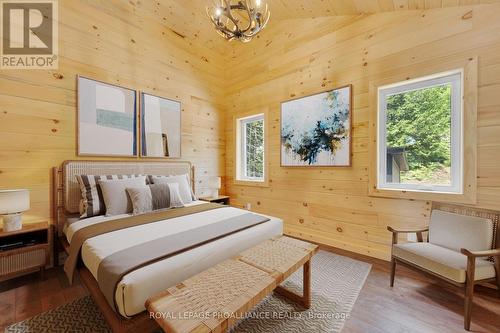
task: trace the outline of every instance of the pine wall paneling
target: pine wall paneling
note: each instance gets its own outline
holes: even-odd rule
[[[479,64],[478,112],[478,207],[500,209],[500,169],[497,161],[500,154],[500,38],[500,5],[467,6],[428,10],[406,10],[462,5],[463,1],[321,1],[301,2],[305,6],[294,6],[292,1],[272,2],[272,6],[282,6],[282,17],[274,15],[267,28],[250,44],[227,43],[211,29],[198,0],[127,1],[112,0],[108,1],[59,1],[60,68],[56,71],[0,71],[0,188],[25,187],[32,191],[32,210],[25,217],[32,220],[49,217],[50,213],[50,168],[76,156],[76,74],[180,100],[183,108],[183,159],[190,160],[196,165],[197,194],[207,193],[209,176],[223,176],[233,204],[241,207],[251,202],[253,210],[285,219],[285,233],[384,259],[389,258],[390,238],[385,225],[408,227],[427,224],[431,205],[429,201],[391,199],[368,196],[369,150],[370,81],[416,75],[423,68],[438,68],[442,62],[457,62],[477,55]],[[353,125],[353,165],[349,168],[281,168],[279,160],[280,134],[280,102],[352,83],[354,98]],[[253,110],[268,110],[269,170],[269,187],[234,185],[234,119]],[[330,15],[351,15],[311,18],[319,14]]]
[[[500,209],[500,169],[497,162],[500,151],[500,69],[500,5],[449,8],[421,11],[402,11],[369,15],[286,20],[275,22],[249,45],[235,44],[231,56],[232,67],[228,88],[226,125],[227,153],[226,171],[228,191],[234,204],[242,207],[249,202],[254,210],[283,218],[287,234],[384,259],[389,259],[391,236],[386,230],[386,226],[409,227],[427,225],[431,206],[431,201],[380,198],[368,196],[369,155],[368,150],[368,127],[370,107],[369,90],[370,82],[394,78],[397,82],[401,76],[415,77],[425,70],[438,69],[443,62],[458,63],[477,56],[479,61],[478,142],[478,207]],[[353,119],[353,164],[351,168],[280,168],[280,102],[353,83],[354,104]],[[249,110],[269,107],[270,170],[269,187],[261,188],[235,185],[232,180],[234,147],[230,139],[234,136],[232,118]]]
[[[223,67],[222,53],[217,45],[227,45],[216,36],[203,38],[204,44],[196,40],[208,35],[209,30],[198,27],[196,22],[191,25],[166,26],[166,19],[171,20],[172,12],[170,5],[183,12],[186,20],[192,18],[191,12],[175,1],[149,2],[113,1],[59,1],[59,43],[60,57],[58,70],[0,70],[0,188],[27,188],[31,190],[31,209],[25,216],[25,220],[38,220],[50,217],[50,184],[51,168],[69,159],[76,159],[76,74],[182,101],[182,159],[192,161],[196,168],[196,189],[198,194],[207,194],[209,176],[225,176],[225,149],[223,103],[224,87],[220,77]]]

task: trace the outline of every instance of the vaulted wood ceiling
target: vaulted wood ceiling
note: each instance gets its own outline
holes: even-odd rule
[[[276,18],[282,19],[291,18],[306,18],[326,16],[367,14],[400,10],[407,10],[430,9],[447,7],[465,5],[470,5],[500,2],[499,0],[266,0],[272,11],[272,15]]]
[[[271,14],[271,23],[279,20],[303,18],[312,18],[332,16],[348,16],[400,10],[418,10],[491,3],[500,3],[500,0],[264,0],[270,6]],[[199,44],[220,54],[225,54],[227,42],[215,32],[211,23],[206,15],[206,7],[219,0],[158,0],[154,1],[132,0],[110,0],[108,3],[111,11],[113,7],[112,3],[118,2],[126,5],[133,12],[140,12],[144,15],[149,15],[151,19],[165,26],[171,34],[175,34],[191,43]],[[145,22],[136,22],[140,25]]]
[[[311,18],[325,16],[353,15],[378,13],[382,12],[402,10],[413,10],[443,8],[447,7],[471,5],[494,3],[499,3],[500,0],[264,0],[269,6],[272,12],[272,17],[276,19],[303,18]],[[156,3],[162,4],[170,8],[181,6],[195,14],[201,14],[204,16],[206,6],[212,4],[215,0],[160,0]]]

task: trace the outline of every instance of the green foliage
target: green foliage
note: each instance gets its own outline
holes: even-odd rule
[[[450,142],[451,136],[450,132],[451,112],[451,89],[450,85],[445,85],[397,94],[387,97],[387,147],[398,147],[405,148],[407,152],[407,158],[411,171],[421,170],[420,175],[415,175],[415,178],[425,177],[426,173],[444,169],[450,166],[451,160]]]
[[[248,177],[257,178],[263,178],[264,158],[264,125],[262,120],[258,121],[250,122],[246,124],[246,137],[247,139],[246,146],[247,153],[246,158],[246,171]]]
[[[445,167],[441,165],[433,165],[429,167],[422,166],[416,169],[414,169],[401,173],[401,183],[410,183],[414,184],[416,183],[435,184],[439,184],[443,185],[445,184],[449,184],[451,178],[450,169],[449,167]]]

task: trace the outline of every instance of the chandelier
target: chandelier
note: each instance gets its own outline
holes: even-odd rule
[[[207,15],[215,26],[217,32],[226,39],[230,41],[234,40],[238,40],[245,43],[251,41],[254,36],[264,29],[270,18],[270,13],[267,4],[262,4],[262,0],[215,0],[213,7],[207,7]]]

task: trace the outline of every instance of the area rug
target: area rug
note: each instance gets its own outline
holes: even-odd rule
[[[235,333],[295,333],[314,332],[335,333],[341,331],[349,315],[371,269],[369,264],[320,250],[312,262],[312,309],[306,310],[282,297],[274,294],[266,298],[235,327],[231,331]],[[107,333],[111,331],[89,295],[55,309],[14,324],[6,328],[5,333],[59,333],[71,332],[78,333]],[[298,270],[282,285],[291,290],[300,293],[302,289],[302,270]]]

